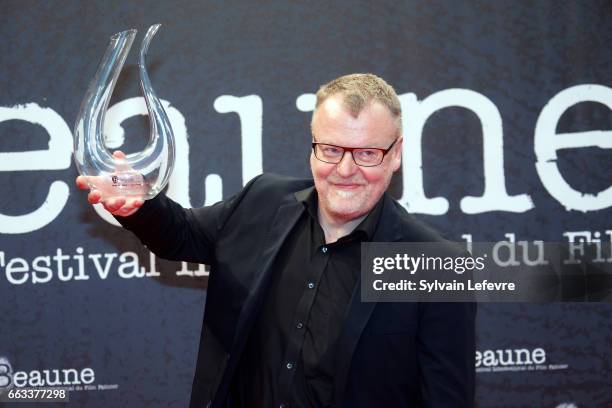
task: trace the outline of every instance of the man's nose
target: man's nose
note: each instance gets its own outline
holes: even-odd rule
[[[340,176],[344,177],[348,177],[354,174],[358,170],[358,166],[354,161],[352,156],[352,152],[346,151],[345,152],[342,159],[336,166],[337,172]]]

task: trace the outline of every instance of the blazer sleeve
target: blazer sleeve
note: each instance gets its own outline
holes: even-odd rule
[[[417,344],[417,356],[421,372],[420,377],[421,381],[420,386],[423,407],[433,407],[466,408],[474,406],[475,383],[475,325],[476,303],[420,303],[419,333]]]
[[[259,176],[249,182],[239,193],[228,199],[209,206],[187,209],[167,197],[163,193],[148,201],[133,215],[126,217],[115,216],[119,223],[125,228],[133,232],[148,249],[161,258],[171,260],[210,264],[214,263],[215,243],[224,225],[244,199],[255,182]]]

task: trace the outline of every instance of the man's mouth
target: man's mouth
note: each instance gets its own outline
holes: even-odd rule
[[[334,187],[341,190],[354,190],[359,188],[363,186],[361,184],[353,183],[331,183],[333,187]]]

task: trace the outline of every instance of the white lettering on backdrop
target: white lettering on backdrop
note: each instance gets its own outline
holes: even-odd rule
[[[533,202],[528,194],[509,195],[506,189],[504,163],[503,125],[501,115],[493,102],[480,93],[466,89],[450,89],[437,92],[419,101],[414,93],[400,94],[406,138],[404,145],[403,180],[403,194],[400,201],[410,212],[437,215],[446,214],[450,205],[445,197],[426,197],[423,189],[422,134],[425,124],[432,114],[447,107],[462,107],[475,113],[482,124],[484,183],[484,190],[481,196],[463,198],[460,203],[461,210],[468,215],[492,211],[525,212],[533,208]],[[602,148],[612,148],[612,131],[606,130],[557,134],[556,129],[559,118],[570,107],[582,102],[598,102],[612,109],[612,89],[603,85],[587,84],[574,86],[560,92],[543,108],[536,125],[534,139],[534,149],[537,156],[536,169],[545,189],[568,210],[595,211],[612,206],[612,185],[597,194],[583,194],[571,187],[561,175],[556,164],[558,150],[596,146]],[[0,152],[0,171],[47,170],[67,169],[71,164],[72,135],[66,122],[52,108],[42,108],[34,103],[0,108],[0,121],[21,120],[42,126],[49,135],[49,150],[14,152]],[[241,96],[221,95],[214,102],[214,109],[220,113],[237,113],[241,125],[242,177],[243,184],[262,172],[262,99],[256,95]],[[32,232],[49,224],[61,213],[68,199],[69,190],[66,182],[57,180],[52,183],[46,201],[32,213],[14,216],[0,214],[0,233],[17,234]],[[189,196],[189,143],[185,117],[167,101],[162,101],[175,133],[177,161],[166,193],[185,207],[192,206]],[[120,148],[124,139],[121,123],[129,117],[147,114],[143,98],[137,97],[118,102],[108,110],[105,125],[107,142],[110,148]],[[215,173],[205,177],[206,206],[222,199],[222,178]],[[295,100],[298,111],[307,112],[314,110],[314,94],[302,94]],[[99,215],[108,222],[117,225],[116,221],[101,208],[95,208]]]
[[[536,124],[534,143],[534,149],[537,157],[536,166],[539,176],[544,186],[550,194],[569,210],[577,210],[585,212],[604,209],[612,205],[612,185],[606,189],[596,194],[584,194],[571,187],[562,176],[557,165],[557,151],[563,149],[571,149],[595,146],[604,149],[612,149],[612,131],[594,130],[582,132],[562,133],[557,133],[556,128],[559,120],[565,111],[577,104],[583,102],[595,102],[605,105],[612,110],[612,89],[601,85],[577,85],[562,91],[552,98],[542,110]]]
[[[71,163],[73,144],[72,134],[64,119],[51,108],[41,108],[36,102],[10,107],[0,107],[0,122],[11,120],[19,120],[42,126],[49,135],[48,149],[17,152],[0,152],[0,171],[62,170],[68,168]],[[61,212],[69,197],[69,187],[64,181],[56,180],[51,183],[47,197],[40,207],[29,213],[15,216],[11,216],[0,213],[0,233],[11,234],[17,234],[26,233],[40,229],[52,222]],[[12,137],[20,135],[2,135],[6,137]]]

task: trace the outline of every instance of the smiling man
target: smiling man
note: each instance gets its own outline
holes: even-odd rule
[[[312,151],[310,159],[313,180],[300,180],[272,175],[257,176],[234,197],[209,207],[185,210],[162,194],[150,201],[118,199],[102,203],[128,229],[132,230],[148,248],[162,258],[211,264],[203,325],[190,404],[194,407],[471,407],[474,399],[474,326],[475,308],[473,304],[415,303],[368,303],[360,301],[360,242],[443,242],[443,238],[411,217],[386,191],[394,172],[401,167],[402,134],[401,107],[395,91],[384,80],[372,74],[356,74],[340,77],[320,87],[312,123]],[[89,202],[102,201],[99,191],[90,191]],[[86,189],[85,179],[78,178],[77,185]]]
[[[340,78],[321,88],[317,95],[317,104],[312,122],[313,150],[310,162],[319,204],[319,220],[329,242],[333,242],[350,231],[372,210],[388,187],[393,173],[400,168],[402,143],[401,132],[401,109],[397,97],[391,88],[376,77],[355,75]],[[344,95],[352,86],[361,92],[354,95]],[[379,99],[368,98],[369,94],[374,94],[378,91],[383,93]]]

